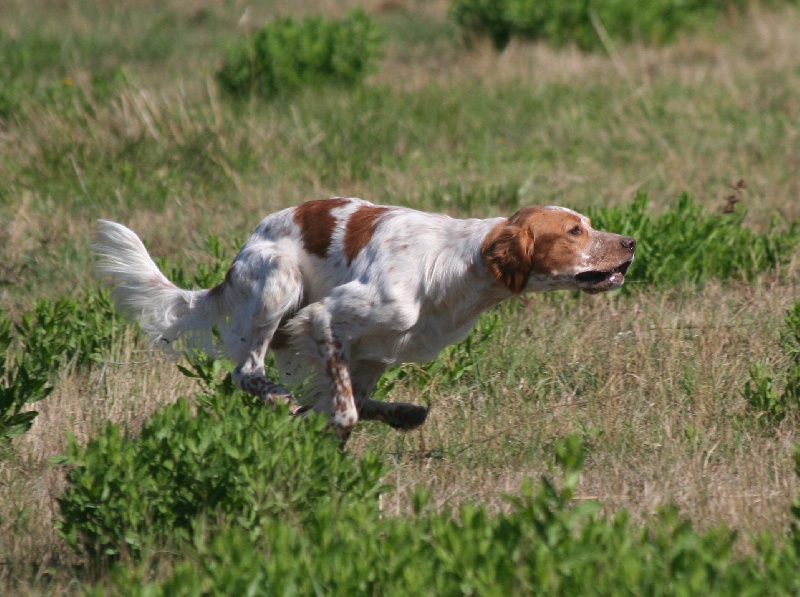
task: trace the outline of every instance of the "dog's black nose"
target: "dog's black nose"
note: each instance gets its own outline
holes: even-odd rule
[[[631,250],[629,251],[634,251],[636,242],[634,238],[628,237],[622,237],[621,242],[622,246],[626,249]]]

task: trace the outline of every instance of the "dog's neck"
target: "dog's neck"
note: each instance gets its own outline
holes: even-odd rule
[[[432,247],[426,252],[420,265],[426,273],[426,294],[433,304],[440,306],[452,313],[456,320],[472,319],[488,308],[514,295],[513,291],[495,277],[483,251],[483,246],[487,238],[497,226],[505,222],[506,218],[493,218],[485,220],[472,219],[466,220],[453,220],[449,223],[447,232],[439,246]]]

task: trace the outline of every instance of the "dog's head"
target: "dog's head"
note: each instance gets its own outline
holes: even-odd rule
[[[633,238],[595,230],[587,217],[566,208],[533,206],[521,209],[507,220],[497,225],[484,240],[481,251],[493,277],[515,293],[540,290],[576,289],[594,293],[615,289],[624,283],[625,275],[634,258],[635,242]]]

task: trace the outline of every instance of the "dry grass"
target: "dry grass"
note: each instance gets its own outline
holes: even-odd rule
[[[27,578],[30,573],[41,581],[57,571],[58,583],[69,577],[69,566],[76,560],[57,536],[54,523],[58,515],[57,499],[66,487],[62,468],[50,463],[49,459],[66,453],[69,435],[84,444],[109,422],[121,423],[134,433],[159,405],[175,401],[180,395],[192,395],[195,387],[177,372],[174,363],[160,358],[143,349],[141,343],[129,338],[121,344],[119,354],[88,372],[61,373],[55,382],[55,391],[44,401],[35,406],[39,413],[31,430],[17,441],[15,457],[0,463],[0,486],[4,488],[0,500],[0,583],[7,572],[13,577]]]
[[[795,302],[797,284],[766,277],[753,284],[710,284],[704,290],[641,294],[628,298],[582,297],[576,302],[551,300],[542,295],[525,299],[493,337],[481,378],[449,388],[435,387],[424,397],[433,407],[423,431],[402,435],[378,425],[364,425],[348,444],[354,455],[375,449],[394,465],[389,480],[397,488],[383,497],[383,509],[396,516],[410,511],[412,490],[420,484],[431,488],[435,508],[454,508],[465,502],[481,503],[496,511],[508,508],[502,496],[517,493],[523,479],[549,473],[552,441],[567,434],[581,434],[590,451],[576,499],[599,499],[608,514],[626,508],[636,520],[646,520],[660,505],[675,504],[702,529],[722,524],[740,530],[745,539],[740,547],[747,550],[749,534],[764,531],[779,533],[788,526],[790,502],[800,490],[791,455],[799,437],[795,422],[760,429],[740,393],[754,360],[781,364],[776,342],[786,309]],[[193,387],[169,361],[153,360],[128,340],[115,361],[86,373],[61,375],[55,393],[42,404],[33,429],[17,443],[17,457],[0,465],[2,525],[0,535],[0,558],[7,563],[28,564],[67,583],[71,556],[55,534],[56,500],[65,487],[61,473],[48,459],[65,452],[67,433],[85,442],[107,421],[123,423],[135,430],[157,406],[193,392]],[[417,391],[399,388],[391,398],[419,402]],[[520,368],[510,375],[503,365],[524,350]],[[527,374],[529,363],[536,363],[537,376]]]
[[[389,513],[408,512],[410,492],[418,483],[433,488],[436,507],[451,507],[470,501],[504,508],[503,493],[516,493],[523,478],[546,474],[553,458],[547,447],[558,437],[577,432],[588,443],[590,455],[580,485],[578,499],[599,499],[609,513],[624,508],[643,521],[661,505],[676,504],[702,529],[724,524],[748,534],[760,531],[780,532],[788,524],[790,503],[800,489],[793,471],[792,451],[799,438],[795,422],[760,429],[741,394],[752,361],[781,361],[776,339],[786,310],[796,300],[797,286],[766,279],[754,285],[725,286],[714,284],[701,291],[640,295],[626,300],[582,299],[574,306],[536,297],[515,316],[489,352],[503,354],[483,384],[436,393],[425,431],[402,438],[365,432],[355,438],[353,450],[380,449],[395,461],[395,491],[384,504]],[[500,367],[509,354],[519,350],[543,364],[543,376],[508,379]]]
[[[263,214],[310,197],[350,195],[456,211],[450,204],[429,205],[429,195],[447,185],[518,181],[520,202],[551,202],[575,206],[626,202],[639,188],[649,192],[655,209],[664,209],[680,191],[689,191],[712,209],[722,207],[730,183],[745,178],[749,224],[764,229],[776,210],[789,219],[800,219],[800,77],[800,11],[768,12],[757,8],[714,38],[690,38],[666,48],[625,47],[604,56],[514,43],[503,53],[391,36],[384,62],[370,83],[413,98],[426,93],[456,109],[474,96],[509,98],[509,112],[497,121],[508,136],[489,135],[473,141],[457,128],[451,138],[401,137],[364,177],[333,176],[309,167],[332,136],[312,94],[279,106],[230,110],[213,86],[214,40],[201,31],[181,51],[137,69],[131,81],[106,99],[90,97],[67,115],[49,105],[31,105],[22,117],[0,124],[0,283],[0,308],[13,315],[34,297],[65,294],[92,284],[86,252],[95,217],[117,217],[138,231],[155,254],[192,267],[205,259],[201,240],[208,231],[224,239],[244,237]],[[630,297],[581,297],[578,301],[531,297],[507,313],[477,378],[454,387],[434,385],[424,392],[433,409],[423,431],[404,435],[365,425],[349,444],[355,455],[375,449],[395,464],[383,507],[390,515],[408,513],[413,487],[430,486],[437,509],[474,501],[502,510],[504,493],[516,493],[523,478],[547,473],[553,440],[571,432],[584,436],[590,455],[581,482],[579,499],[599,499],[609,513],[625,508],[642,521],[661,504],[674,503],[702,529],[724,523],[745,533],[786,529],[789,503],[799,492],[790,454],[798,439],[797,421],[759,428],[741,395],[751,362],[783,363],[776,341],[786,309],[797,300],[797,270],[793,266],[779,278],[642,292]],[[0,469],[0,590],[34,594],[45,576],[55,573],[57,594],[71,592],[70,556],[52,530],[57,498],[63,488],[61,473],[47,459],[64,452],[68,432],[85,442],[108,419],[137,428],[155,407],[194,390],[170,362],[154,362],[129,338],[106,367],[60,375],[31,432],[16,442],[17,455]],[[48,8],[42,31],[94,32],[91,7],[111,33],[126,36],[124,15],[133,10],[132,31],[146,27],[148,9],[155,7],[186,25],[208,10],[220,21],[220,36],[235,36],[248,3],[124,1],[109,11],[98,1],[48,3],[12,1],[0,9],[0,28],[21,33]],[[441,25],[447,2],[376,2],[367,7],[384,18],[401,18],[407,10]],[[312,1],[276,3],[283,13],[338,13],[352,2]],[[564,92],[542,101],[543,113],[519,114],[520,96],[547,97],[555,88]],[[129,178],[118,168],[138,143],[147,150]],[[93,72],[78,63],[73,80],[87,86]],[[402,387],[391,398],[419,402],[420,396]],[[247,17],[256,24],[273,9],[253,8]],[[141,199],[161,184],[165,199]],[[34,578],[31,585],[15,586],[9,578]],[[349,99],[332,99],[345,113]],[[496,206],[479,205],[477,212],[492,213]],[[599,100],[590,98],[599,89],[609,91]],[[527,128],[514,131],[517,117]]]

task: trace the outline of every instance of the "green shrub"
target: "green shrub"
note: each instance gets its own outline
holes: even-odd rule
[[[40,401],[49,395],[52,390],[50,380],[62,365],[69,367],[83,366],[93,360],[105,359],[114,339],[119,337],[125,328],[124,321],[114,316],[108,293],[98,292],[86,295],[81,301],[64,297],[54,300],[37,300],[16,324],[0,315],[0,452],[6,453],[11,439],[29,430],[37,412],[32,410],[23,411],[26,405]]]
[[[509,0],[451,0],[450,7],[450,14],[454,21],[467,34],[489,37],[497,49],[503,49],[510,42],[512,35],[517,34],[507,16]]]
[[[34,362],[23,352],[12,348],[13,340],[10,321],[0,315],[0,459],[6,456],[12,439],[28,431],[38,413],[32,410],[22,411],[26,405],[40,401],[49,395],[52,389],[48,382],[51,374],[50,368]]]
[[[544,40],[558,46],[573,43],[586,51],[602,47],[601,30],[613,40],[626,42],[640,40],[647,43],[660,44],[674,40],[680,32],[689,31],[705,24],[712,23],[728,10],[735,8],[741,9],[747,4],[742,0],[648,0],[637,2],[620,0],[452,0],[450,7],[451,16],[466,33],[488,36],[500,50],[514,37],[533,40]]]
[[[699,533],[672,508],[663,508],[654,519],[642,526],[634,524],[624,511],[610,519],[598,514],[599,503],[572,501],[583,462],[584,448],[574,436],[556,443],[555,458],[563,473],[557,482],[544,477],[538,485],[527,483],[518,497],[511,499],[512,512],[492,515],[482,506],[466,504],[456,512],[425,512],[426,492],[417,492],[415,514],[405,517],[382,517],[377,510],[351,499],[336,508],[326,502],[301,521],[274,518],[258,536],[229,524],[205,526],[195,543],[177,557],[174,568],[155,583],[148,565],[116,570],[108,586],[96,587],[92,594],[161,595],[255,594],[396,595],[723,595],[796,594],[800,586],[796,568],[800,562],[793,535],[785,541],[764,536],[759,539],[759,550],[752,556],[734,556],[735,533],[724,528]]]
[[[763,423],[778,423],[786,417],[787,411],[791,405],[785,392],[779,392],[774,386],[775,377],[772,371],[760,363],[753,363],[750,368],[749,373],[750,378],[746,383],[742,391],[743,396],[745,400],[755,412],[759,421]]]
[[[707,279],[751,279],[757,274],[776,269],[790,260],[800,241],[800,229],[797,222],[783,226],[777,217],[768,233],[759,233],[743,226],[744,213],[719,214],[710,213],[686,194],[681,195],[674,207],[657,216],[649,214],[647,195],[639,194],[631,205],[623,207],[602,208],[589,211],[594,227],[634,237],[637,241],[636,256],[623,288],[628,292],[638,284],[665,286],[683,282],[700,283]]]
[[[776,386],[776,373],[762,363],[753,363],[750,370],[750,378],[745,384],[742,394],[746,401],[755,411],[760,422],[770,424],[779,423],[789,415],[796,416],[800,413],[800,303],[795,303],[785,316],[785,328],[782,332],[780,341],[782,352],[789,358],[783,377]]]
[[[281,520],[298,524],[323,505],[353,500],[375,505],[383,469],[377,459],[368,455],[359,462],[338,450],[338,443],[324,432],[326,423],[322,418],[295,419],[282,409],[272,410],[233,391],[229,380],[198,403],[195,415],[189,401],[183,399],[157,410],[136,437],[111,424],[84,448],[72,439],[66,458],[68,489],[58,501],[62,517],[57,524],[61,536],[75,550],[92,558],[123,554],[138,556],[147,545],[167,543],[178,546],[195,540],[196,522],[203,516],[232,525],[256,538]]]
[[[332,21],[317,16],[299,20],[288,18],[268,24],[254,34],[247,43],[230,50],[217,76],[222,88],[236,97],[255,95],[269,98],[307,86],[330,84],[349,86],[357,84],[373,70],[380,55],[381,36],[376,25],[363,11],[355,10],[344,20]]]
[[[78,300],[62,296],[55,300],[42,299],[35,301],[31,309],[22,315],[20,323],[15,325],[16,333],[28,360],[55,371],[62,363],[68,367],[83,366],[90,362],[105,359],[114,341],[122,336],[126,327],[124,320],[116,315],[108,292],[100,291],[87,294]]]

